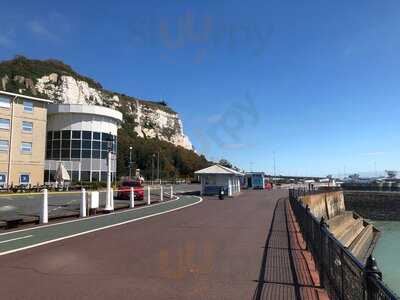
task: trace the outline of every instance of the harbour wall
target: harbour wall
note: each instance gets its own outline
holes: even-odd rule
[[[356,212],[360,215],[365,218],[374,220],[393,221],[400,221],[400,192],[393,192],[371,191],[356,191],[352,190],[350,191],[346,190],[344,193],[344,199],[345,205],[347,210],[351,210]]]

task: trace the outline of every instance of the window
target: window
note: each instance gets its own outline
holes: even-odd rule
[[[71,150],[71,158],[74,159],[80,159],[80,150],[73,150],[75,149]]]
[[[91,142],[86,140],[83,140],[82,143],[82,148],[87,149],[91,149]]]
[[[65,159],[69,160],[70,158],[70,150],[68,149],[62,149],[61,152],[61,159]]]
[[[95,149],[100,150],[100,146],[101,146],[99,141],[93,141],[92,144],[92,148]]]
[[[72,138],[75,139],[80,139],[81,137],[81,132],[79,131],[72,131]]]
[[[100,177],[99,179],[99,172],[92,172],[92,181],[97,181],[95,182],[99,181]]]
[[[216,185],[216,176],[214,175],[206,175],[205,178],[205,184],[208,185]]]
[[[25,133],[32,133],[33,128],[33,124],[32,122],[24,121],[22,123],[22,131]]]
[[[20,174],[20,184],[29,184],[30,182],[30,175],[28,174]]]
[[[71,142],[70,140],[62,140],[62,148],[70,148]]]
[[[80,149],[81,147],[81,140],[72,140],[72,148],[75,149]]]
[[[79,181],[79,171],[72,171],[71,181]]]
[[[91,139],[91,133],[93,132],[89,131],[82,131],[82,139],[92,140]]]
[[[61,140],[53,140],[53,149],[60,149],[61,147]]]
[[[0,173],[0,185],[3,186],[6,184],[7,178],[7,173]]]
[[[93,132],[93,139],[96,140],[100,140],[101,139],[101,135],[100,132]]]
[[[0,151],[8,151],[9,149],[9,141],[7,140],[0,140]]]
[[[28,112],[31,113],[33,112],[33,102],[28,100],[23,100],[24,112]]]
[[[112,140],[112,135],[107,133],[102,133],[102,139],[104,143],[104,141],[108,141]]]
[[[56,160],[59,160],[60,158],[60,149],[53,149],[52,152],[52,158]]]
[[[7,130],[11,129],[10,128],[10,120],[8,119],[0,119],[0,129]]]
[[[91,151],[89,150],[82,150],[82,158],[91,158]]]
[[[81,174],[81,181],[90,181],[90,171],[82,171]]]
[[[4,96],[0,96],[0,107],[3,108],[10,108],[10,100],[9,98]]]
[[[54,131],[54,134],[53,139],[60,139],[60,131]]]
[[[32,142],[22,142],[21,145],[21,152],[24,153],[28,154],[32,153]]]
[[[93,150],[92,153],[92,158],[96,159],[100,159],[101,153],[100,151]]]
[[[62,139],[70,139],[71,133],[71,131],[67,130],[63,131],[62,132]]]

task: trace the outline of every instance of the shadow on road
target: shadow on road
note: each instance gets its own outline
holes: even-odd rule
[[[266,299],[328,299],[324,290],[320,288],[317,272],[305,244],[287,199],[279,199],[275,207],[274,212],[264,249],[257,286],[252,297],[253,300]]]

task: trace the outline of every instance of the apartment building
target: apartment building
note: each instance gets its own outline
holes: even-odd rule
[[[46,142],[47,104],[53,101],[8,92],[0,91],[0,186],[10,185],[11,184],[16,185],[43,184],[44,180],[45,146]]]

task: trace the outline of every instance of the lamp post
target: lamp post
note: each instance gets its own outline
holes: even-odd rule
[[[154,161],[155,155],[153,152],[152,157],[152,177],[151,175],[152,180],[152,184],[153,184],[154,178]]]
[[[107,178],[107,190],[106,204],[104,210],[108,212],[109,212],[113,211],[112,198],[111,185],[111,162],[112,148],[112,144],[111,133],[107,141],[108,151],[107,161],[108,165]]]
[[[160,159],[159,155],[160,153],[158,150],[157,155],[157,178],[161,185],[160,174]]]
[[[133,148],[131,145],[129,148],[129,179],[131,179],[132,174],[131,170],[132,172],[132,152]]]

